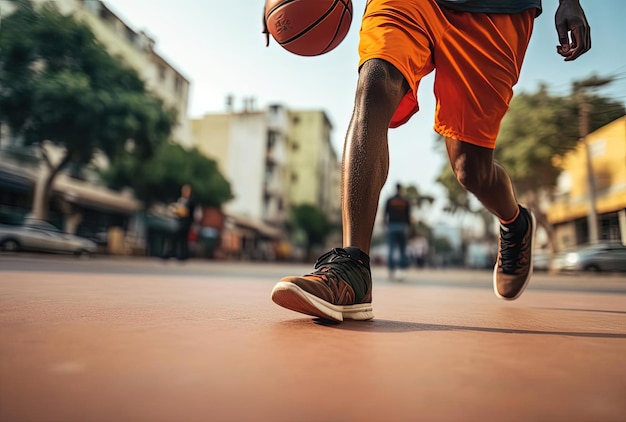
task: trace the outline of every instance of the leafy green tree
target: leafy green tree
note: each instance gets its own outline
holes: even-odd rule
[[[231,188],[229,183],[220,172],[215,161],[204,156],[196,149],[187,150],[178,144],[167,143],[162,145],[150,159],[144,160],[139,155],[130,153],[123,156],[104,172],[103,176],[111,188],[131,187],[138,198],[144,201],[147,206],[156,202],[173,202],[180,196],[180,189],[182,185],[187,184],[191,185],[194,197],[202,205],[218,207],[232,198]]]
[[[292,207],[292,220],[295,227],[303,231],[306,235],[306,254],[308,258],[311,254],[313,246],[323,245],[331,227],[324,212],[317,206],[310,204],[301,204]]]
[[[534,210],[539,224],[546,230],[550,243],[553,235],[552,228],[538,204],[543,196],[550,198],[557,183],[558,177],[561,171],[555,158],[562,156],[576,147],[580,140],[580,131],[578,122],[579,102],[576,95],[566,96],[550,95],[545,86],[540,86],[536,93],[519,93],[513,99],[508,112],[503,120],[497,142],[495,157],[507,170],[513,181],[517,196]],[[448,197],[448,209],[453,212],[457,211],[478,212],[482,207],[473,206],[469,195],[458,183],[449,165],[445,164],[437,180],[446,189]],[[589,124],[590,131],[596,130],[615,119],[624,115],[624,104],[605,97],[594,95],[587,98],[591,109]]]
[[[508,171],[512,179],[519,198],[534,210],[538,222],[546,231],[551,245],[554,231],[540,205],[541,198],[551,198],[561,170],[554,157],[561,157],[576,147],[580,141],[580,128],[578,122],[580,104],[576,95],[562,97],[549,95],[544,85],[535,94],[520,94],[513,99],[510,110],[503,121],[499,137],[495,157]],[[605,97],[595,95],[588,98],[591,111],[589,118],[589,130],[593,131],[624,115],[624,104]]]
[[[503,121],[498,139],[498,147],[496,151],[496,159],[503,164],[513,179],[519,195],[524,195],[530,192],[537,192],[542,189],[555,187],[561,170],[554,162],[553,157],[562,156],[576,147],[580,139],[580,131],[578,121],[579,108],[578,99],[574,96],[561,97],[550,95],[544,85],[535,94],[522,93],[514,97],[509,111]],[[626,113],[623,104],[604,97],[594,96],[588,99],[591,105],[590,124],[590,131],[594,131]]]
[[[169,138],[175,119],[173,112],[166,109],[160,100],[148,93],[144,83],[137,73],[120,61],[113,58],[97,40],[89,27],[70,16],[61,15],[52,2],[36,9],[29,1],[21,0],[16,2],[17,10],[3,20],[0,29],[0,118],[25,145],[39,146],[48,170],[36,187],[33,211],[37,217],[46,219],[50,194],[55,177],[70,163],[88,164],[96,151],[101,151],[112,161],[131,145],[138,156],[149,157],[159,145]],[[53,144],[60,153],[60,159],[54,161],[43,144]]]

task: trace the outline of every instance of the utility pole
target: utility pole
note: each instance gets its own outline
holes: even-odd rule
[[[588,198],[589,203],[588,224],[588,229],[589,243],[594,244],[599,243],[599,229],[596,202],[596,192],[591,149],[587,137],[589,130],[589,114],[591,110],[591,106],[587,99],[586,90],[603,86],[613,81],[612,77],[604,78],[593,76],[585,80],[574,82],[574,91],[577,97],[579,105],[579,130],[581,142],[584,144],[586,165]]]

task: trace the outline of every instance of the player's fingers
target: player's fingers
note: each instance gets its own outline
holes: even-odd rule
[[[558,36],[559,42],[562,46],[568,45],[570,42],[569,33],[569,29],[567,26],[566,22],[557,22],[556,24],[556,28]]]
[[[587,27],[581,25],[573,28],[571,32],[572,42],[571,49],[566,59],[568,61],[574,60],[584,53],[589,50],[590,46],[590,37],[589,32]]]

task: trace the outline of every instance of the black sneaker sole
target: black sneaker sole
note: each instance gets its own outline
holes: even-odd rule
[[[272,300],[281,307],[312,316],[341,323],[344,319],[363,320],[368,320],[374,318],[371,303],[367,303],[351,305],[334,305],[323,300],[305,291],[293,283],[289,282],[278,282],[274,287],[271,294]]]

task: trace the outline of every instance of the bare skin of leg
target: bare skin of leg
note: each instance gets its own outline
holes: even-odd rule
[[[377,58],[364,63],[360,69],[355,98],[355,106],[344,146],[342,165],[341,199],[342,203],[343,247],[357,247],[369,254],[373,229],[381,190],[387,178],[389,169],[388,128],[392,117],[402,98],[409,88],[402,74],[389,63]]]
[[[502,166],[495,162],[493,158],[494,154],[493,150],[446,137],[446,146],[451,166],[460,184],[471,193],[492,213],[501,220],[507,221],[514,218],[518,210],[518,205],[510,178]]]

